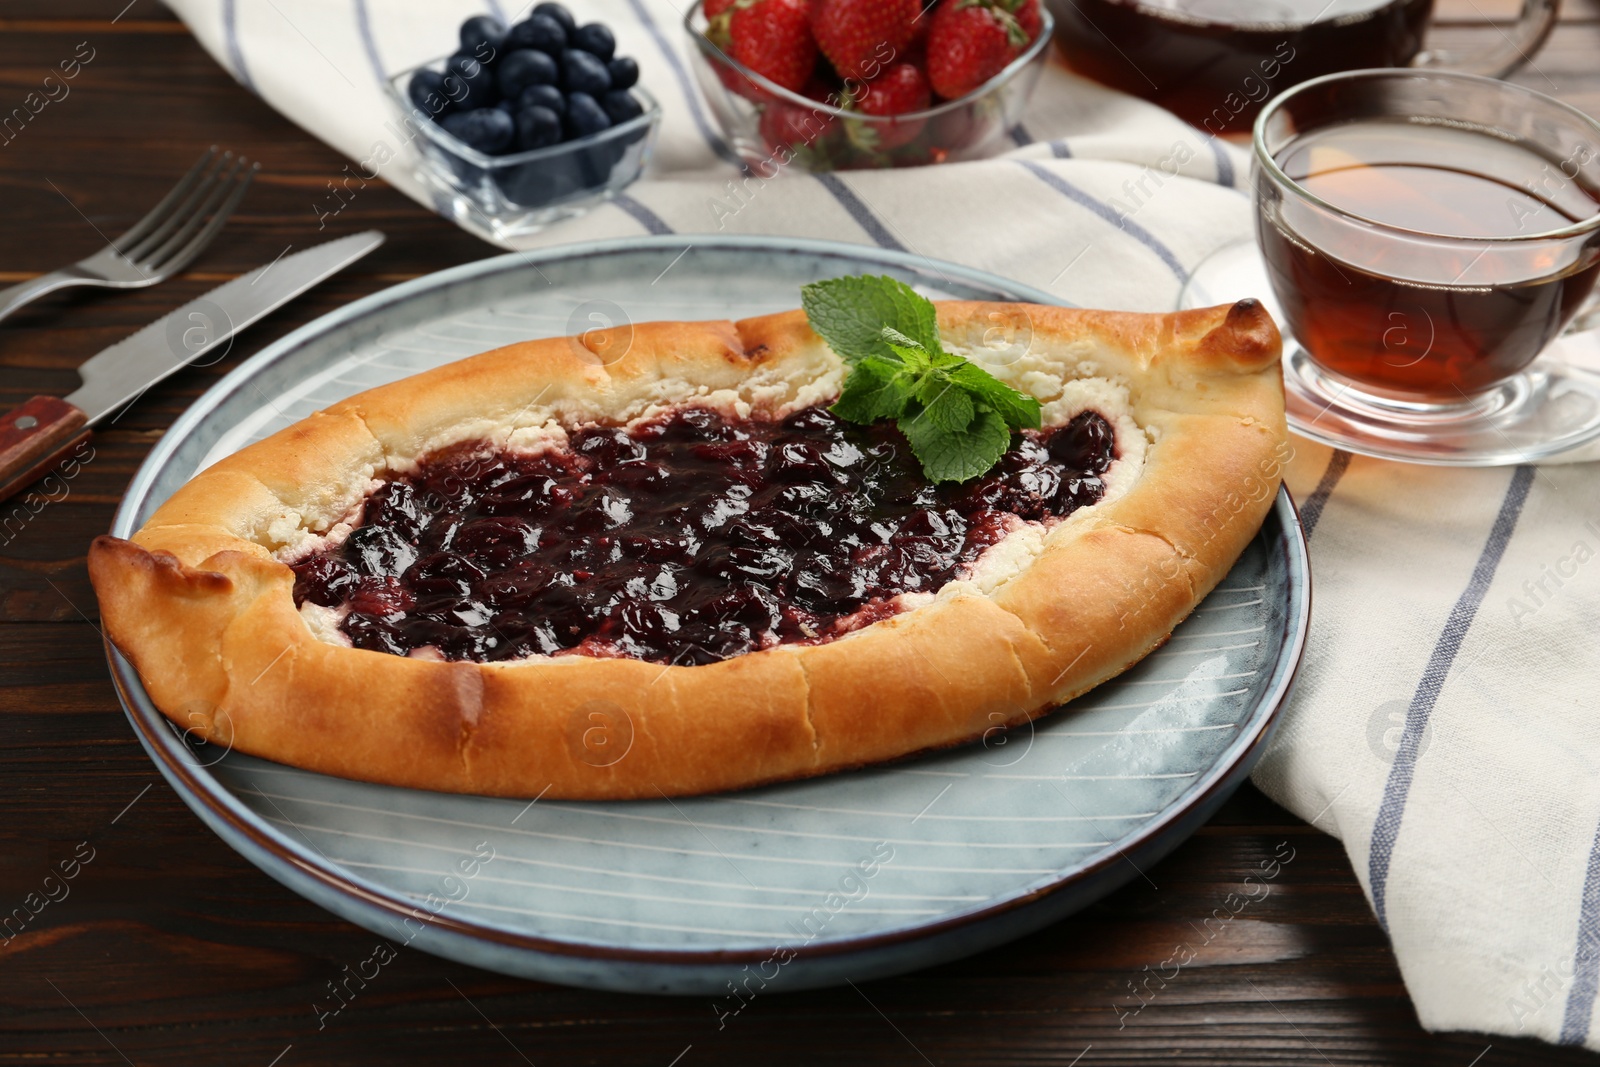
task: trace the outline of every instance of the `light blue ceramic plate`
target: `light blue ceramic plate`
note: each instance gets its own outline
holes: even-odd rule
[[[535,803],[427,793],[345,781],[187,743],[153,707],[132,668],[113,652],[112,665],[130,718],[146,748],[185,801],[226,841],[289,888],[391,941],[510,974],[612,990],[713,993],[804,988],[904,971],[981,950],[1039,928],[1110,891],[1184,839],[1243,779],[1268,738],[1293,679],[1309,621],[1309,582],[1303,538],[1289,498],[1281,494],[1261,533],[1229,576],[1163,648],[1130,672],[1026,731],[910,763],[717,797],[625,803]],[[732,318],[795,307],[801,283],[861,271],[896,274],[931,296],[1049,302],[1048,295],[961,267],[860,247],[791,240],[677,237],[596,244],[497,257],[416,280],[361,300],[290,335],[231,372],[178,421],[135,476],[113,530],[128,537],[172,491],[209,461],[354,392],[511,341],[645,319]]]

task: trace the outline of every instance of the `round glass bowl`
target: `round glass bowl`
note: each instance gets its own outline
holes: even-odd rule
[[[488,155],[470,147],[448,133],[410,100],[406,92],[412,76],[422,70],[443,71],[446,56],[393,75],[387,82],[388,93],[399,110],[404,125],[403,136],[417,145],[419,162],[416,176],[435,192],[434,205],[438,212],[476,235],[496,242],[536,232],[558,221],[579,216],[617,194],[640,176],[649,158],[662,115],[655,98],[638,84],[630,89],[645,110],[641,115],[592,135],[540,149],[501,155]]]
[[[785,89],[732,59],[705,35],[707,24],[700,0],[696,0],[685,16],[684,27],[693,45],[690,53],[696,77],[725,136],[741,159],[759,174],[768,177],[792,163],[812,172],[911,166],[979,158],[991,153],[993,143],[1018,123],[1045,64],[1054,27],[1050,13],[1041,6],[1042,31],[1010,66],[971,94],[924,110],[882,118],[838,108]]]

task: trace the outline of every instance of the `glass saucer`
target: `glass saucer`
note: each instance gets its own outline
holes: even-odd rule
[[[1600,374],[1563,359],[1582,350],[1600,354],[1600,335],[1569,332],[1554,341],[1528,369],[1491,390],[1450,405],[1420,405],[1373,395],[1320,368],[1286,331],[1284,335],[1284,377],[1287,420],[1291,429],[1302,436],[1351,452],[1412,463],[1455,466],[1500,466],[1545,459],[1600,439]],[[1282,329],[1285,321],[1272,293],[1265,264],[1253,239],[1227,245],[1200,263],[1179,295],[1179,309],[1214,306],[1253,296],[1262,302]]]

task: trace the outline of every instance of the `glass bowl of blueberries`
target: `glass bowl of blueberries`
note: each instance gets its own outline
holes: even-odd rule
[[[637,84],[640,69],[633,58],[615,55],[615,38],[603,23],[579,24],[560,3],[539,3],[526,19],[508,28],[489,15],[471,18],[461,25],[459,51],[391,76],[387,88],[414,130],[421,161],[418,176],[437,192],[435,207],[468,230],[498,241],[537,231],[557,221],[582,214],[634,182],[646,165],[660,119],[658,102]]]

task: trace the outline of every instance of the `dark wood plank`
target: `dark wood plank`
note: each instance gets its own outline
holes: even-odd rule
[[[307,135],[229,79],[187,35],[186,34],[96,36],[89,46],[95,51],[63,99],[49,104],[0,149],[0,190],[6,197],[6,254],[0,281],[39,274],[95,250],[146,212],[208,146],[221,145],[261,162],[262,172],[220,241],[194,264],[193,272],[229,276],[271,260],[291,241],[301,244],[386,223],[392,239],[386,260],[367,260],[362,272],[382,273],[405,261],[421,272],[489,254],[491,248],[414,207],[410,201],[379,182],[356,190],[355,197],[320,231],[317,218],[329,210],[329,183],[346,179],[347,160]],[[0,33],[0,105],[10,92],[22,97],[57,57],[71,56],[82,37],[68,32]],[[83,298],[68,294],[45,306],[59,309]],[[59,323],[58,316],[20,322]],[[139,100],[137,117],[128,114],[132,99]],[[25,226],[28,240],[17,241],[19,224]]]
[[[1193,839],[1102,903],[1019,943],[936,969],[845,989],[763,995],[720,1028],[710,1000],[609,995],[514,980],[405,950],[340,1013],[320,1019],[313,1004],[329,1004],[327,984],[370,955],[376,939],[281,888],[214,837],[160,778],[125,722],[110,685],[82,558],[90,537],[105,529],[131,474],[171,421],[223,372],[288,329],[393,282],[493,252],[376,183],[320,233],[313,205],[346,163],[231,82],[154,0],[139,0],[114,22],[124,0],[11,0],[0,12],[0,103],[86,38],[97,51],[70,94],[0,149],[0,285],[80,257],[139,216],[206,145],[219,142],[263,161],[262,177],[222,240],[183,277],[146,293],[57,295],[0,326],[0,406],[73,389],[81,359],[221,280],[316,240],[377,225],[391,243],[350,271],[254,327],[217,366],[187,370],[156,389],[93,440],[94,456],[64,488],[0,509],[0,920],[20,906],[31,918],[0,938],[0,1062],[330,1064],[371,1061],[625,1064],[818,1063],[1279,1065],[1283,1063],[1481,1065],[1594,1063],[1590,1055],[1529,1042],[1421,1032],[1390,952],[1339,845],[1246,787]],[[1562,28],[1519,81],[1600,109],[1600,4],[1585,0],[1565,5]],[[1143,1006],[1129,992],[1282,842],[1296,852],[1268,897],[1250,906]],[[88,850],[64,896],[31,915],[25,903],[59,882],[44,880]],[[1461,25],[1484,0],[1441,0],[1451,34],[1494,32]]]
[[[59,32],[66,30],[80,34],[142,34],[157,33],[180,34],[187,32],[181,21],[158,0],[10,0],[0,11],[0,26],[8,32]]]

